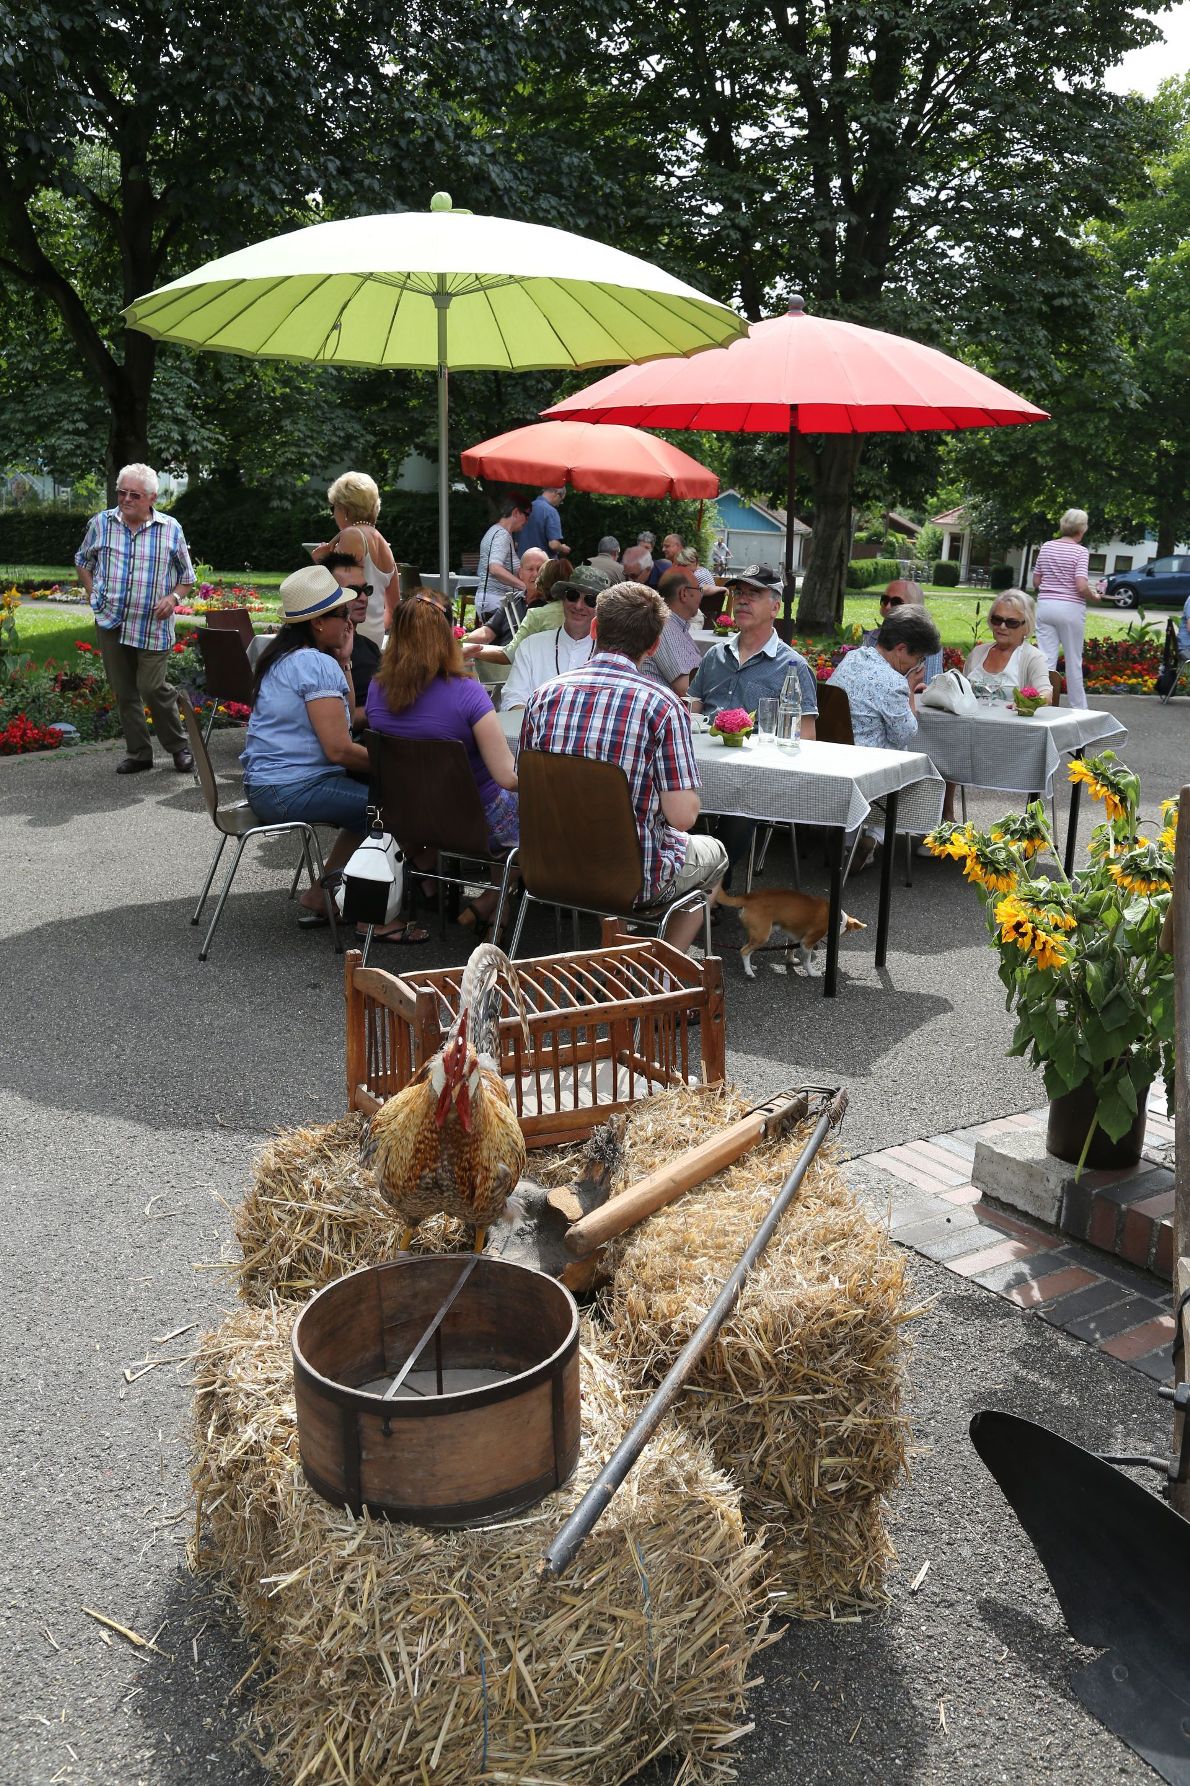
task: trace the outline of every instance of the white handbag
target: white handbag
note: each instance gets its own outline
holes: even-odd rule
[[[944,670],[937,675],[917,697],[917,707],[944,711],[963,717],[974,716],[979,710],[973,687],[966,676],[956,670]]]
[[[373,926],[391,924],[400,914],[403,892],[403,856],[394,837],[382,829],[378,808],[369,808],[370,829],[345,866],[341,883],[335,894],[336,903],[345,921]]]

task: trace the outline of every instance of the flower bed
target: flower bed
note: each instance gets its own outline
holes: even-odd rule
[[[1085,686],[1092,692],[1152,694],[1162,658],[1162,639],[1150,632],[1130,629],[1124,636],[1088,638],[1084,643],[1083,668]],[[1060,658],[1058,668],[1064,670],[1064,659]]]

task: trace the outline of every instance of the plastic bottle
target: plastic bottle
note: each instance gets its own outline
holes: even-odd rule
[[[791,666],[786,676],[780,692],[778,710],[777,745],[787,750],[798,750],[802,709],[800,687],[796,667]]]

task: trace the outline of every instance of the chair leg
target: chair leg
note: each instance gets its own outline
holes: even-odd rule
[[[343,947],[338,924],[338,912],[332,888],[326,885],[326,871],[320,843],[316,833],[312,826],[305,826],[303,835],[306,847],[312,851],[317,865],[317,881],[311,882],[322,887],[325,909],[335,954],[343,954]]]
[[[240,862],[247,839],[245,836],[239,840],[231,867],[219,896],[211,922],[199,954],[200,961],[205,961],[208,956],[213,936]]]
[[[513,932],[508,949],[508,954],[510,961],[516,955],[529,905],[532,901],[532,897],[523,888]]]
[[[763,873],[767,857],[767,853],[773,838],[775,827],[771,824],[766,826],[758,857],[755,862],[754,873],[759,874]],[[752,860],[750,856],[750,875],[752,872]],[[751,879],[747,890],[751,891]],[[752,840],[755,842],[755,832]]]
[[[200,898],[191,919],[191,924],[196,926],[198,924],[228,838],[228,834],[223,833],[220,837]]]
[[[206,728],[202,735],[204,746],[208,744],[213,729],[218,708],[218,702],[212,699],[211,708],[207,723]]]
[[[796,824],[790,823],[790,830],[791,848],[793,868],[793,886],[800,888],[801,884],[800,867]]]
[[[752,890],[756,851],[757,831],[754,827],[750,838],[745,886],[745,893],[750,894]],[[769,827],[769,835],[771,835],[771,827]]]
[[[295,870],[288,897],[291,902],[296,896],[304,867],[311,886],[316,885],[316,878],[309,850],[307,834],[303,832],[301,840],[302,844],[302,852]]]
[[[966,824],[968,820],[967,793],[965,784],[961,784],[960,789],[960,797],[963,823]]]
[[[905,832],[905,839],[906,874],[905,886],[911,888],[913,884],[913,856],[914,842],[912,834]]]
[[[505,908],[507,902],[512,871],[515,863],[516,851],[514,850],[506,857],[500,882],[497,905],[493,918],[491,935],[495,940],[500,938]]]

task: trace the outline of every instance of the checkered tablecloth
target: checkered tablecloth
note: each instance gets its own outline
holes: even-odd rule
[[[792,754],[752,738],[741,748],[728,747],[708,733],[694,734],[695,753],[702,782],[702,808],[705,813],[737,815],[766,822],[856,829],[866,818],[873,802],[894,791],[900,791],[897,831],[925,834],[940,821],[943,782],[926,755],[806,741]],[[500,714],[501,723],[514,748],[519,737],[520,713]]]
[[[1053,778],[1068,753],[1093,744],[1119,749],[1127,737],[1126,728],[1111,714],[1090,710],[1047,706],[1028,719],[1000,707],[993,707],[970,719],[931,709],[919,709],[918,743],[945,780],[970,786],[1025,794],[1039,792],[1049,795]]]

